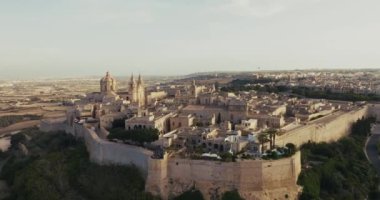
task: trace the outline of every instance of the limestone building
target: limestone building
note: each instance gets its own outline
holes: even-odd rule
[[[116,80],[112,77],[108,71],[106,72],[106,76],[101,79],[100,82],[100,90],[102,94],[112,94],[116,95]]]
[[[169,119],[172,115],[172,113],[157,113],[155,114],[151,113],[148,115],[142,116],[138,116],[128,119],[125,120],[125,129],[127,130],[142,129],[157,129],[161,135],[162,134],[165,133],[169,131]]]
[[[128,93],[129,93],[129,97],[128,97],[132,104],[133,103],[136,103],[140,106],[138,107],[143,107],[147,104],[146,103],[145,86],[143,81],[140,75],[139,75],[137,80],[138,81],[134,80],[133,74],[130,79]]]
[[[118,94],[116,93],[117,87],[116,79],[115,79],[111,76],[109,72],[107,72],[105,76],[100,80],[100,92],[95,92],[87,94],[86,99],[89,102],[100,102],[104,103],[113,102],[117,101],[120,98]]]

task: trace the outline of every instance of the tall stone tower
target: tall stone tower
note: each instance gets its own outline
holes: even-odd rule
[[[115,94],[116,90],[116,85],[117,87],[116,80],[110,75],[111,74],[107,71],[106,75],[100,80],[100,90],[102,94]]]
[[[141,77],[141,75],[139,75],[137,83],[137,93],[139,106],[141,107],[145,106],[146,99],[145,96],[145,86],[143,81]]]
[[[197,86],[195,82],[195,80],[193,80],[193,82],[190,88],[190,95],[195,98],[199,97],[198,96],[199,91],[198,90]]]
[[[131,101],[134,103],[138,103],[139,107],[144,107],[146,103],[145,86],[143,81],[141,77],[141,75],[139,75],[137,81],[135,81],[133,76],[132,74],[129,84],[129,93],[131,96]]]
[[[134,79],[133,75],[132,73],[129,84],[127,85],[129,85],[129,89],[128,91],[130,95],[130,98],[131,102],[136,102],[138,101],[137,96],[137,92],[136,87],[137,89],[137,84],[135,80]]]

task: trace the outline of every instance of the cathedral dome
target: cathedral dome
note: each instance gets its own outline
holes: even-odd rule
[[[115,80],[110,74],[107,70],[106,74],[101,80],[102,83],[107,82],[114,82]]]
[[[116,90],[116,80],[111,76],[109,72],[107,72],[105,76],[100,80],[100,85],[101,91],[102,93],[106,93],[115,92]]]

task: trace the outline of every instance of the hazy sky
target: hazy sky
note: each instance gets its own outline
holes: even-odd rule
[[[100,75],[108,70],[117,75],[128,75],[133,72],[149,75],[184,74],[200,71],[232,70],[283,69],[308,68],[369,68],[380,67],[380,0],[189,0],[4,0],[0,0],[0,78],[21,78],[30,77]]]

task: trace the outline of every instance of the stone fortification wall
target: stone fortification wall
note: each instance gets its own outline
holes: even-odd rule
[[[377,118],[377,121],[380,121],[380,114],[379,116],[380,110],[380,104],[374,103],[375,104],[370,104],[368,108],[368,114],[371,116],[373,116]]]
[[[41,120],[40,125],[40,130],[45,132],[60,131],[65,131],[66,127],[65,121],[66,123],[66,118],[60,118],[58,119],[45,119]]]
[[[350,132],[351,125],[356,121],[361,118],[367,116],[369,106],[365,106],[346,113],[342,112],[337,112],[327,116],[321,118],[309,123],[309,124],[296,128],[276,137],[276,145],[280,146],[284,146],[288,143],[292,143],[298,146],[309,142],[329,142],[336,141],[343,137],[348,135]]]
[[[99,137],[102,139],[106,139],[109,134],[109,132],[103,127],[102,127],[97,131],[99,132],[97,132]]]
[[[65,122],[59,122],[57,121],[55,125],[52,123],[41,124],[41,130],[54,131],[54,126],[58,131],[65,127],[66,132],[84,140],[92,161],[101,164],[133,164],[140,168],[146,176],[146,191],[156,195],[160,195],[164,200],[178,195],[194,187],[200,190],[207,200],[214,196],[220,195],[226,191],[237,189],[243,198],[248,200],[285,199],[296,199],[299,189],[296,183],[297,178],[301,170],[300,152],[291,157],[273,161],[265,160],[247,160],[235,162],[228,162],[183,159],[169,157],[165,155],[164,159],[151,159],[152,152],[142,148],[128,145],[110,142],[100,138],[95,131],[85,125],[77,124],[70,126],[65,125]],[[327,142],[334,141],[348,134],[351,124],[360,118],[367,115],[368,107],[371,108],[369,114],[375,110],[371,105],[346,113],[336,113],[316,120],[307,125],[292,130],[276,138],[276,145],[284,145],[290,142],[299,146],[309,141],[320,142]],[[375,108],[380,110],[380,105]]]
[[[89,126],[85,124],[79,124],[75,123],[71,126],[67,125],[65,120],[43,120],[40,125],[40,130],[47,132],[54,131],[65,131],[65,132],[73,135],[78,138],[83,138],[91,161],[100,164],[118,164],[127,165],[132,164],[138,167],[146,178],[148,171],[148,162],[150,158],[154,153],[143,148],[125,144],[110,142],[99,138],[98,134]],[[107,134],[105,129],[100,130],[100,134]]]
[[[296,183],[297,178],[301,170],[300,152],[291,157],[273,161],[265,160],[247,160],[235,162],[227,162],[183,159],[173,158],[165,158],[161,160],[156,160],[150,159],[149,164],[148,177],[146,183],[146,190],[154,194],[159,195],[164,199],[174,197],[194,187],[200,190],[208,200],[213,196],[220,196],[226,191],[237,189],[242,196],[247,200],[266,199],[285,199],[285,195],[290,199],[296,199],[299,189]]]
[[[85,125],[78,124],[74,124],[74,126],[72,127],[67,126],[66,132],[70,133],[79,138],[83,138],[91,160],[99,164],[120,164],[127,165],[132,164],[138,167],[143,172],[144,176],[147,176],[148,166],[148,161],[153,154],[153,152],[140,147],[119,143],[111,142],[104,140],[99,137],[95,131]]]

